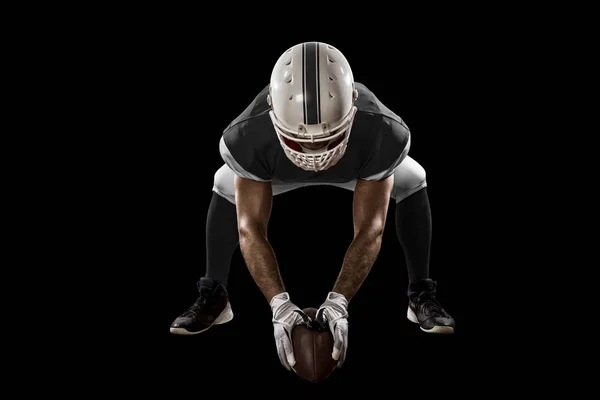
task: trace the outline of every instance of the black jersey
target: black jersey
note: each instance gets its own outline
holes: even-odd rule
[[[220,152],[223,159],[235,173],[246,178],[263,181],[306,182],[319,182],[342,183],[357,179],[379,180],[388,177],[406,156],[410,147],[410,131],[402,119],[388,108],[364,85],[356,82],[355,86],[358,92],[358,97],[355,103],[357,110],[350,134],[345,154],[337,164],[324,171],[306,171],[293,164],[286,156],[268,114],[271,109],[267,102],[268,86],[263,89],[243,112],[227,126],[223,133],[220,143]]]

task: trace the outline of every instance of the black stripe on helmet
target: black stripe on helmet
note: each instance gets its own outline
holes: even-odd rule
[[[321,122],[320,113],[320,105],[319,56],[319,43],[315,42],[304,43],[302,52],[303,62],[303,93],[304,115],[304,124],[317,124]]]

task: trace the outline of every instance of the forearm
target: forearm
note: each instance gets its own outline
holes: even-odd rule
[[[274,296],[285,291],[284,285],[282,280],[276,258],[272,247],[265,236],[256,232],[240,232],[240,249],[250,273],[259,288],[269,303]]]
[[[381,233],[365,234],[358,233],[347,250],[342,267],[334,286],[333,291],[344,295],[348,301],[354,296],[368,275],[381,249],[382,237]]]

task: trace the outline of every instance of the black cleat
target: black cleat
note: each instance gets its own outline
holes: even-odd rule
[[[443,308],[439,303],[435,296],[437,283],[429,279],[424,279],[415,283],[411,283],[408,290],[409,304],[407,312],[407,318],[412,322],[419,324],[422,330],[429,333],[448,334],[453,334],[455,327],[455,321]]]
[[[170,333],[181,335],[192,335],[201,333],[209,329],[212,325],[225,323],[231,321],[233,317],[232,310],[228,298],[228,294],[226,288],[220,282],[207,278],[201,278],[197,285],[199,292],[199,296],[193,305],[192,305],[171,324]]]

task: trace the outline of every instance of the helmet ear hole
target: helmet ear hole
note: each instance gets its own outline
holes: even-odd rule
[[[358,91],[355,89],[353,89],[352,98],[353,102],[357,100],[358,96]]]
[[[272,103],[270,94],[268,94],[267,97],[267,102],[269,106],[272,106]]]

